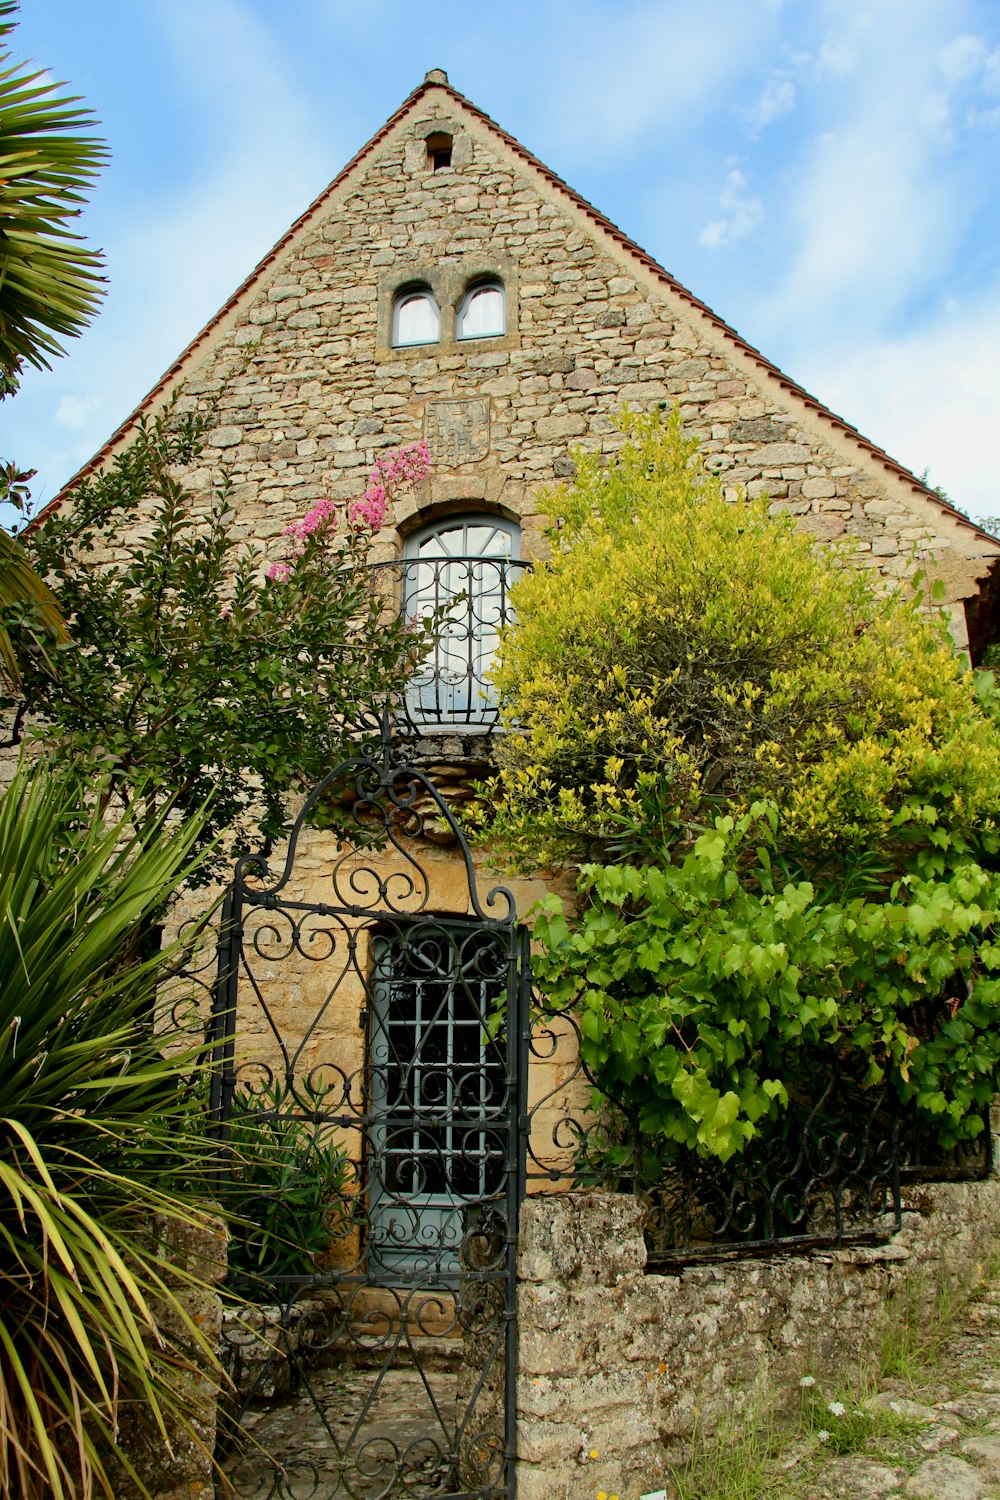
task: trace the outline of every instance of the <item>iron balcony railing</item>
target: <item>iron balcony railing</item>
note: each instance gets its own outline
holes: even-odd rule
[[[530,564],[506,557],[452,556],[427,558],[417,557],[373,565],[381,586],[393,594],[400,611],[409,619],[435,618],[438,623],[434,643],[409,681],[403,704],[404,717],[418,730],[441,728],[488,734],[496,724],[498,713],[495,691],[488,678],[503,627],[513,619],[509,590]]]

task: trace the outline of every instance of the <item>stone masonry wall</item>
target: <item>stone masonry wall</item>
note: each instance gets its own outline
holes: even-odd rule
[[[603,1491],[631,1500],[664,1487],[668,1463],[682,1461],[695,1428],[706,1434],[763,1402],[790,1416],[798,1409],[802,1375],[840,1386],[877,1360],[893,1303],[907,1288],[929,1314],[939,1285],[975,1285],[1000,1236],[1000,1180],[936,1185],[915,1190],[900,1233],[885,1246],[691,1266],[677,1275],[644,1274],[643,1205],[631,1196],[588,1193],[529,1199],[522,1210],[519,1259],[518,1500],[582,1500]]]
[[[942,579],[956,641],[967,644],[964,604],[1000,553],[1000,545],[982,538],[896,474],[794,391],[529,163],[435,75],[393,126],[321,200],[164,380],[151,406],[175,394],[182,408],[214,406],[213,428],[202,465],[185,476],[199,506],[213,480],[230,475],[240,534],[279,551],[282,530],[324,492],[343,499],[359,493],[379,452],[426,436],[432,447],[432,473],[416,492],[399,503],[375,549],[374,561],[396,557],[406,534],[424,519],[447,510],[490,510],[520,521],[526,559],[543,552],[538,491],[573,474],[570,445],[607,454],[622,442],[612,420],[619,407],[676,403],[731,493],[765,494],[821,542],[850,544],[849,558],[895,587],[917,552]],[[443,309],[441,339],[433,345],[393,350],[388,341],[393,294],[418,278],[433,285]],[[499,275],[507,288],[507,332],[498,338],[454,339],[454,310],[471,278]],[[453,166],[430,171],[423,141],[439,130],[454,135]],[[127,423],[112,448],[128,439]]]
[[[169,1310],[152,1306],[160,1332],[198,1372],[180,1377],[190,1423],[167,1417],[168,1449],[154,1433],[125,1419],[120,1440],[141,1481],[146,1500],[216,1500],[214,1455],[217,1431],[218,1400],[222,1372],[214,1358],[193,1345],[189,1328]],[[218,1346],[222,1328],[222,1302],[218,1289],[227,1273],[227,1233],[222,1221],[209,1213],[186,1224],[156,1216],[154,1226],[161,1272],[185,1314],[213,1351]],[[115,1492],[119,1500],[138,1500],[140,1490],[125,1474],[119,1474]]]
[[[611,419],[624,402],[640,408],[676,402],[731,492],[766,493],[820,541],[849,541],[854,559],[892,586],[904,575],[914,550],[934,552],[952,606],[971,593],[1000,549],[982,540],[838,430],[581,211],[569,196],[518,157],[449,90],[431,84],[381,142],[302,224],[164,388],[182,389],[182,407],[218,402],[208,461],[190,480],[201,488],[224,466],[233,478],[243,534],[269,543],[326,488],[336,497],[358,494],[380,449],[428,437],[434,470],[419,492],[399,506],[380,542],[380,556],[391,557],[416,520],[437,507],[490,508],[522,520],[526,557],[540,550],[537,489],[572,474],[569,444],[608,453],[622,441]],[[442,337],[434,344],[399,350],[387,346],[393,292],[416,279],[432,284],[442,305]],[[506,335],[455,341],[454,309],[471,277],[501,275],[509,293]],[[454,134],[453,167],[429,171],[422,142],[441,129]],[[963,641],[962,611],[954,610],[956,636]]]

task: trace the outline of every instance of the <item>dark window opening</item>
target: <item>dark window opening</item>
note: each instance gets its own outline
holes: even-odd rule
[[[465,1204],[487,1201],[502,1194],[509,1169],[505,1132],[512,1104],[503,1031],[497,1015],[509,996],[510,935],[471,923],[428,917],[375,936],[373,1006],[368,1018],[368,1106],[372,1123],[371,1140],[369,1262],[389,1270],[436,1265],[439,1271],[457,1272],[466,1219]]]
[[[426,138],[428,167],[435,172],[450,168],[452,164],[452,150],[453,140],[451,136],[443,133],[436,133]]]

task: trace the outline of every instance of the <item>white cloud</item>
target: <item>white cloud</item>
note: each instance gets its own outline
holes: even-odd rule
[[[969,34],[961,34],[955,38],[942,49],[939,60],[940,68],[949,83],[955,83],[972,76],[982,68],[988,56],[988,49],[982,38]]]
[[[544,85],[549,137],[588,158],[620,159],[635,144],[646,147],[666,132],[689,129],[694,118],[712,119],[743,84],[743,78],[769,47],[770,23],[761,24],[761,14],[743,0],[716,0],[712,7],[691,7],[645,0],[626,5],[619,0],[611,25],[607,4],[578,4],[566,9],[566,25],[558,36],[559,66],[546,72]],[[519,57],[510,64],[521,70],[524,65]]]
[[[808,151],[791,186],[785,260],[777,263],[767,319],[774,330],[808,326],[814,339],[835,335],[847,320],[863,325],[869,318],[884,327],[939,264],[946,262],[951,243],[951,210],[947,191],[939,179],[924,172],[922,150],[911,131],[880,130],[862,114],[853,126],[821,135]]]
[[[331,141],[331,130],[308,95],[303,95],[266,27],[236,0],[204,6],[193,0],[157,0],[156,16],[162,23],[162,55],[180,115],[195,115],[204,121],[203,141],[178,186],[165,190],[153,173],[141,192],[128,193],[128,211],[110,219],[102,240],[107,256],[110,285],[106,304],[92,328],[71,345],[71,362],[64,366],[75,390],[56,401],[43,376],[27,375],[17,400],[18,425],[34,424],[30,447],[18,432],[16,456],[28,453],[40,469],[35,492],[44,501],[103,444],[114,429],[346,158],[350,150]],[[13,430],[2,451],[14,448]]]
[[[817,57],[817,66],[820,72],[839,77],[845,77],[856,69],[859,57],[858,48],[854,43],[845,39],[827,39],[820,46]]]
[[[925,97],[919,107],[919,120],[942,144],[952,145],[956,136],[952,126],[952,114],[947,94],[942,92],[932,92]]]
[[[53,419],[56,426],[73,431],[77,431],[83,428],[91,417],[97,413],[104,403],[100,396],[85,398],[66,394],[60,400]]]
[[[747,196],[743,191],[747,185],[747,180],[741,169],[733,168],[729,173],[726,186],[719,198],[720,207],[724,210],[724,216],[705,225],[698,237],[698,243],[708,249],[717,249],[750,235],[766,217],[762,201],[756,196]]]
[[[969,126],[995,124],[995,110],[979,108],[975,102],[976,95],[997,96],[1000,92],[1000,46],[991,51],[982,37],[962,33],[940,51],[938,62],[952,96],[969,101],[963,117]]]
[[[788,78],[772,78],[765,85],[758,96],[748,107],[738,110],[739,115],[747,125],[752,135],[758,135],[767,125],[793,111],[796,104],[797,94],[795,84]]]
[[[919,474],[927,467],[931,483],[941,485],[955,504],[977,516],[1000,515],[1000,481],[994,461],[995,434],[1000,424],[1000,366],[995,355],[1000,343],[1000,294],[995,293],[963,308],[957,315],[947,310],[930,325],[892,339],[859,339],[850,347],[803,354],[795,374],[809,388],[821,393],[823,401],[896,459]]]

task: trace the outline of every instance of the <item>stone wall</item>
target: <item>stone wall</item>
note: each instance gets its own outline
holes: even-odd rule
[[[197,492],[227,470],[244,535],[270,544],[318,495],[356,496],[381,449],[427,437],[434,471],[418,492],[399,505],[380,541],[379,557],[396,556],[404,533],[436,509],[489,509],[521,520],[525,557],[539,554],[538,488],[573,474],[569,445],[610,453],[622,440],[611,419],[624,402],[641,409],[676,402],[731,493],[766,494],[819,541],[849,541],[853,560],[874,570],[888,587],[899,582],[915,551],[935,553],[960,644],[964,644],[963,600],[973,595],[1000,551],[770,366],[645,256],[435,75],[302,218],[163,379],[152,404],[179,392],[181,408],[216,406],[204,466],[187,477]],[[394,293],[417,280],[433,287],[442,309],[441,337],[431,345],[389,347],[390,312]],[[454,339],[454,312],[471,278],[499,276],[507,288],[507,332],[495,338]],[[432,171],[423,142],[442,130],[455,138],[450,168]]]
[[[1000,1180],[940,1185],[913,1189],[900,1232],[885,1246],[728,1261],[686,1268],[677,1275],[646,1274],[642,1203],[630,1196],[588,1193],[529,1199],[522,1210],[519,1263],[518,1500],[587,1500],[601,1491],[631,1500],[663,1488],[669,1463],[683,1460],[695,1426],[705,1434],[765,1402],[791,1417],[802,1398],[798,1382],[806,1374],[837,1388],[877,1361],[886,1329],[897,1312],[892,1303],[910,1287],[916,1311],[931,1314],[938,1286],[975,1285],[1000,1239]]]
[[[120,1442],[135,1467],[150,1500],[215,1500],[216,1490],[214,1460],[221,1370],[211,1353],[219,1343],[222,1329],[222,1304],[218,1289],[227,1272],[227,1232],[221,1220],[208,1214],[185,1225],[158,1215],[154,1223],[161,1272],[184,1313],[205,1340],[206,1349],[194,1347],[189,1327],[169,1309],[153,1308],[160,1332],[197,1373],[179,1375],[191,1422],[168,1421],[169,1451],[145,1429],[139,1430],[125,1419]],[[116,1493],[120,1500],[137,1500],[139,1490],[122,1475]]]

